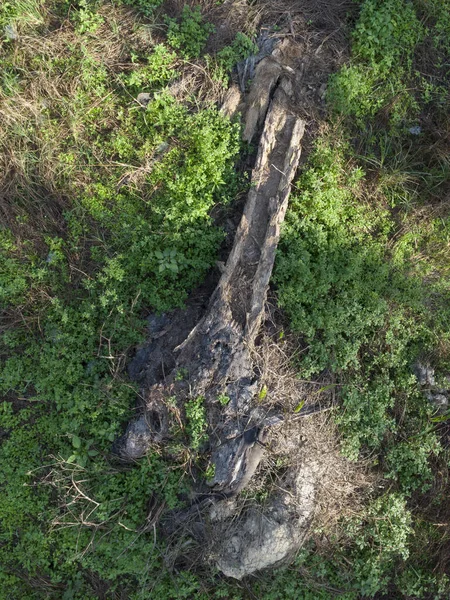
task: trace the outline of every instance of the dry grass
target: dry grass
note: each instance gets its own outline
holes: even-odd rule
[[[61,61],[70,61],[72,54],[83,54],[100,67],[112,70],[125,68],[129,60],[129,46],[136,38],[135,30],[137,22],[133,13],[115,8],[108,11],[104,8],[105,23],[100,27],[97,37],[91,36],[83,40],[68,21],[55,31],[23,33],[12,55],[15,72],[20,73],[20,83],[12,83],[9,94],[0,92],[0,212],[2,219],[14,233],[16,240],[38,238],[47,233],[64,234],[62,212],[70,207],[70,190],[87,184],[78,165],[72,166],[64,163],[60,156],[67,146],[67,140],[83,143],[86,136],[80,116],[77,112],[77,100],[84,114],[99,105],[110,105],[111,127],[115,121],[114,106],[110,98],[90,97],[82,78],[83,62],[78,69],[69,70]],[[6,54],[7,46],[4,51],[4,61],[12,59]],[[65,190],[62,181],[68,182]]]
[[[55,17],[41,2],[31,2],[18,25],[19,38],[11,55],[9,45],[0,47],[0,57],[9,65],[12,57],[14,67],[3,76],[11,78],[0,94],[0,216],[18,239],[39,240],[44,233],[64,236],[63,211],[70,209],[70,197],[89,186],[89,175],[83,165],[83,145],[93,146],[91,134],[86,129],[84,116],[101,105],[104,130],[113,130],[117,123],[116,96],[125,92],[116,75],[132,69],[131,52],[150,52],[153,45],[161,41],[164,29],[156,19],[149,21],[141,18],[135,11],[111,5],[103,5],[97,12],[102,21],[93,34],[80,34],[72,22],[65,20],[55,29]],[[327,49],[338,48],[342,32],[338,25],[343,22],[349,3],[317,2],[303,3],[228,1],[221,4],[208,0],[202,3],[203,17],[216,25],[216,33],[211,36],[207,50],[213,52],[232,41],[239,30],[252,35],[265,25],[275,26],[298,42],[299,54],[307,55],[314,48],[317,60],[309,71],[328,73],[330,69],[329,55],[319,56],[325,40]],[[170,90],[183,103],[195,97],[197,103],[221,103],[224,92],[223,85],[213,80],[203,61],[185,62],[178,64],[180,76]],[[102,96],[90,92],[86,80],[91,65],[107,71],[110,87]],[[161,7],[161,13],[179,15],[185,2],[172,0]],[[67,140],[73,140],[76,162],[69,165],[60,155],[67,153]],[[75,55],[79,57],[77,68],[69,68],[66,63]],[[105,157],[98,153],[99,170],[105,162]],[[316,29],[314,24],[320,15],[322,25]],[[307,81],[306,86],[316,83]]]
[[[299,344],[298,337],[288,334],[279,339],[283,328],[272,321],[270,327],[270,335],[263,335],[255,352],[256,365],[261,375],[261,384],[268,392],[260,407],[268,414],[281,411],[285,419],[282,425],[274,428],[269,444],[270,449],[266,462],[264,479],[269,479],[276,487],[290,469],[295,468],[304,455],[320,464],[320,489],[317,495],[318,500],[314,527],[332,532],[341,518],[359,512],[378,479],[366,462],[353,463],[343,457],[340,450],[340,435],[333,421],[333,411],[336,404],[335,397],[339,384],[332,373],[325,373],[317,380],[303,380],[299,378],[292,363],[308,348]],[[321,412],[307,415],[308,408],[317,409]],[[255,488],[267,489],[265,483]],[[302,409],[307,416],[302,416]],[[276,312],[272,317],[278,318]]]
[[[198,62],[183,61],[179,68],[180,77],[174,83],[169,86],[170,93],[180,102],[184,103],[188,103],[195,106],[199,106],[203,104],[213,105],[222,103],[226,91],[222,83],[213,78],[210,71],[202,64]]]

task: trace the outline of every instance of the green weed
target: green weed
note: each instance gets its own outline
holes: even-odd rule
[[[9,191],[2,207],[10,218],[0,232],[0,304],[7,317],[0,348],[0,390],[10,401],[1,406],[1,513],[0,580],[4,597],[67,597],[84,599],[97,597],[86,572],[105,582],[111,594],[122,588],[131,598],[162,570],[159,547],[147,548],[155,539],[145,531],[148,499],[172,508],[178,504],[179,493],[185,490],[183,470],[150,453],[135,469],[116,468],[110,457],[111,445],[130,416],[136,390],[123,373],[129,349],[143,337],[142,314],[149,310],[166,310],[181,303],[211,265],[224,234],[211,222],[210,211],[216,203],[230,202],[238,181],[232,164],[240,148],[239,127],[222,118],[214,107],[199,106],[197,112],[177,102],[164,88],[176,74],[176,55],[162,43],[144,55],[134,46],[130,63],[111,69],[98,51],[95,31],[100,25],[106,36],[114,23],[106,10],[100,18],[94,3],[84,2],[72,10],[69,23],[36,47],[5,45],[0,49],[9,67],[2,80],[1,157],[18,165],[8,186],[4,179],[11,170],[2,170],[1,186]],[[176,584],[164,575],[154,588],[159,597],[182,597],[200,587],[198,582],[182,575]],[[190,443],[197,451],[205,439],[205,413],[200,399],[188,407]],[[10,3],[0,14],[16,21],[19,33],[40,23],[19,13],[20,4]],[[146,109],[133,101],[141,90],[154,94]],[[152,12],[157,3],[139,2],[139,7]],[[117,57],[125,50],[119,44]],[[42,583],[34,590],[36,578]]]
[[[196,6],[192,9],[187,5],[185,5],[182,12],[180,22],[174,19],[167,18],[168,29],[167,34],[168,43],[174,48],[180,51],[184,58],[195,58],[199,57],[208,39],[210,34],[214,31],[214,27],[210,24],[203,22],[200,6]]]
[[[172,52],[163,44],[158,44],[153,48],[153,52],[147,59],[147,64],[145,67],[141,62],[137,62],[136,66],[130,73],[123,76],[122,79],[127,88],[136,94],[150,90],[157,90],[161,88],[171,81],[176,75],[176,70],[174,69],[176,62],[176,54]]]
[[[79,0],[78,5],[79,9],[76,15],[77,26],[76,27],[77,32],[81,34],[95,34],[97,30],[104,22],[104,18],[96,12],[95,8],[96,8],[95,4],[92,6],[89,0]]]
[[[163,3],[163,0],[120,0],[121,3],[128,5],[135,8],[143,15],[148,18],[153,17],[156,9]]]
[[[185,406],[187,421],[187,429],[190,441],[190,447],[194,450],[199,450],[203,443],[208,440],[207,431],[206,413],[204,405],[204,398],[200,396],[201,397],[194,398],[188,401]]]
[[[218,401],[221,406],[226,406],[230,401],[230,400],[229,396],[222,394],[221,393],[218,397]]]
[[[212,64],[212,72],[214,79],[223,82],[225,85],[228,81],[229,75],[234,67],[241,61],[253,54],[257,54],[258,50],[256,43],[246,35],[242,33],[238,33],[232,43],[221,50],[217,53]]]

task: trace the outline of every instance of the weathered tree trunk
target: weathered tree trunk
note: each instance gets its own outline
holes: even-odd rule
[[[164,397],[176,395],[178,390],[183,393],[184,383],[177,381],[177,373],[182,369],[188,372],[191,396],[203,396],[211,402],[220,394],[228,396],[230,401],[223,411],[225,421],[245,417],[257,385],[253,370],[250,352],[264,315],[264,305],[280,233],[280,227],[286,212],[292,181],[298,165],[301,151],[301,141],[304,131],[304,122],[289,111],[289,81],[281,78],[269,106],[265,119],[248,197],[230,254],[219,282],[211,298],[207,312],[182,344],[176,349],[178,356],[175,369],[167,375],[165,384],[152,386],[145,394],[147,403],[145,413],[132,423],[116,448],[123,459],[135,459],[145,454],[151,443],[162,441],[168,415],[164,407]],[[229,422],[226,431],[234,435],[243,428]],[[254,122],[254,106],[250,104],[249,111]],[[216,465],[218,475],[222,472],[220,465]]]
[[[184,564],[198,564],[198,560],[212,562],[226,575],[238,579],[283,561],[296,552],[306,538],[322,489],[334,489],[340,476],[337,467],[341,457],[330,441],[322,443],[323,432],[299,422],[300,414],[288,415],[298,408],[299,383],[295,375],[286,375],[291,385],[287,396],[284,375],[280,387],[274,384],[271,369],[262,375],[258,370],[269,358],[262,360],[255,341],[263,321],[267,291],[292,184],[299,162],[305,123],[298,115],[311,115],[313,121],[324,112],[323,95],[330,69],[337,65],[342,55],[333,50],[323,55],[328,37],[297,41],[292,30],[277,40],[269,33],[259,39],[260,52],[238,68],[242,88],[251,77],[252,87],[243,104],[238,86],[233,86],[228,92],[221,113],[231,117],[239,108],[244,114],[244,140],[251,141],[260,136],[250,190],[233,246],[219,282],[212,293],[207,307],[195,297],[184,311],[149,318],[149,342],[137,352],[130,366],[134,379],[144,384],[142,415],[129,424],[126,433],[116,444],[116,451],[124,460],[134,460],[144,455],[152,445],[164,443],[172,416],[183,418],[184,401],[200,396],[204,398],[208,419],[210,460],[216,471],[209,492],[202,489],[187,508],[165,513],[159,523],[167,542],[166,555],[181,558]],[[239,494],[248,487],[258,489],[259,475],[268,479],[272,461],[264,459],[269,450],[283,459],[283,470],[272,469],[270,476],[277,477],[264,491],[268,496],[263,504],[246,501],[246,494]],[[272,381],[271,398],[263,402],[257,393],[261,388],[260,376]],[[283,402],[282,415],[274,412],[279,391]],[[304,414],[313,414],[320,407],[309,404]],[[277,348],[275,355],[284,358],[283,349]]]
[[[134,460],[144,455],[152,444],[163,442],[168,428],[168,412],[165,399],[174,396],[181,402],[189,397],[204,396],[210,427],[211,460],[215,469],[211,494],[202,494],[191,508],[171,515],[172,523],[167,532],[185,526],[215,503],[237,496],[248,484],[264,455],[264,443],[268,427],[281,422],[282,418],[275,415],[258,417],[251,405],[259,384],[252,362],[252,349],[263,319],[266,297],[280,234],[280,228],[285,216],[292,183],[298,166],[305,123],[289,109],[292,86],[281,65],[271,58],[264,58],[258,66],[247,106],[244,135],[250,140],[261,122],[263,127],[247,200],[231,251],[218,284],[211,297],[207,311],[187,337],[175,350],[177,356],[175,368],[167,374],[164,382],[153,385],[143,393],[145,404],[143,414],[129,425],[125,434],[116,445],[116,451],[124,460]],[[237,578],[278,561],[296,549],[306,533],[312,511],[314,485],[297,474],[293,479],[292,488],[306,493],[305,510],[300,514],[289,497],[275,496],[273,506],[264,518],[260,514],[243,516],[222,535],[224,524],[218,521],[216,532],[208,542],[209,554],[223,572]],[[218,401],[219,395],[229,397],[228,403],[223,407]],[[241,549],[236,556],[233,547],[239,542]],[[186,380],[180,380],[179,372],[188,373]],[[200,518],[196,529],[205,530]],[[243,540],[247,535],[253,540],[248,544]],[[313,473],[314,469],[310,466],[303,471]]]

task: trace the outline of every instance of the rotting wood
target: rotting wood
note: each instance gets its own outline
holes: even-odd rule
[[[234,242],[218,283],[211,295],[207,309],[182,343],[170,345],[177,357],[175,367],[164,375],[164,380],[142,391],[145,402],[141,416],[130,423],[124,435],[115,445],[115,451],[125,460],[134,460],[144,455],[153,444],[163,444],[168,434],[170,418],[183,418],[185,401],[200,396],[204,397],[210,433],[209,446],[215,476],[208,482],[211,491],[199,488],[189,507],[164,513],[159,526],[175,556],[185,555],[180,539],[197,540],[201,560],[214,563],[226,575],[239,579],[248,574],[277,563],[293,554],[305,539],[312,519],[320,470],[313,457],[296,456],[295,465],[285,477],[289,490],[273,490],[264,511],[239,510],[239,495],[253,479],[266,452],[265,441],[270,428],[276,429],[285,420],[278,413],[258,407],[259,374],[254,367],[255,341],[264,319],[266,298],[282,224],[301,153],[301,145],[306,123],[292,108],[296,101],[291,70],[270,57],[259,62],[244,114],[244,136],[248,141],[262,128],[250,189]],[[218,401],[220,395],[229,397],[228,403],[223,407]],[[189,374],[184,379],[178,376],[180,372]],[[181,337],[170,335],[171,340]]]
[[[159,417],[157,408],[163,396],[186,396],[185,383],[176,380],[180,368],[189,372],[190,395],[195,396],[203,395],[210,402],[220,393],[228,396],[231,402],[223,409],[222,437],[220,444],[229,436],[235,437],[244,430],[251,401],[258,384],[253,372],[250,352],[264,315],[264,305],[280,233],[280,227],[285,215],[292,181],[295,175],[301,152],[301,142],[305,126],[305,122],[290,111],[289,104],[289,82],[282,77],[270,101],[270,88],[265,88],[268,108],[252,175],[251,187],[234,243],[220,280],[212,296],[206,314],[177,349],[178,355],[175,368],[166,377],[165,383],[152,386],[147,393],[144,413],[130,424],[125,434],[115,445],[116,452],[124,459],[134,460],[145,454],[152,443],[160,442],[164,437],[168,414]],[[224,471],[233,466],[216,465],[216,483],[225,485],[228,475]],[[261,82],[256,77],[255,86],[262,92]]]

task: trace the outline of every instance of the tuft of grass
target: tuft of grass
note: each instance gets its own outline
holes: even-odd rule
[[[204,405],[204,398],[200,396],[186,402],[185,407],[187,422],[187,429],[190,441],[190,446],[194,451],[198,451],[202,445],[208,438],[206,431],[207,431],[206,411]]]

